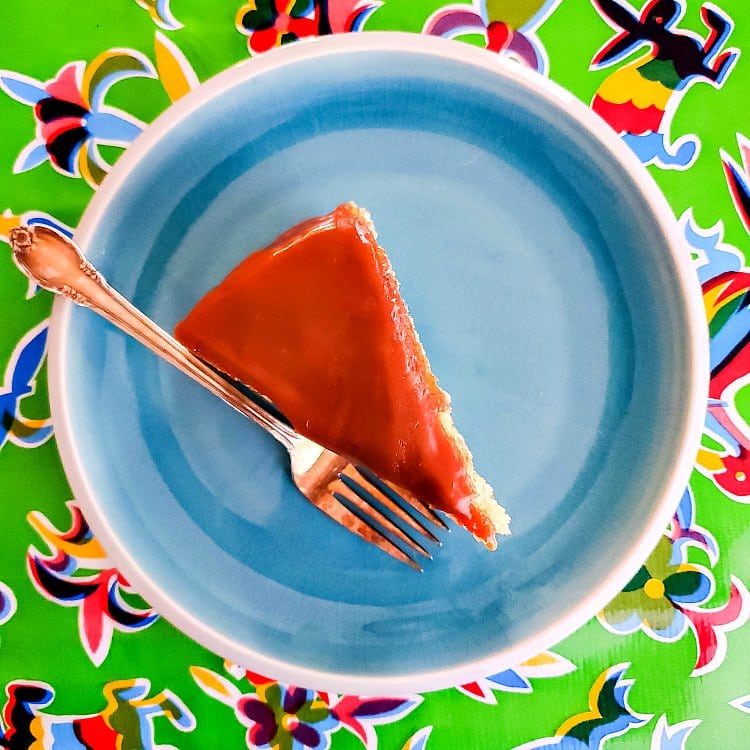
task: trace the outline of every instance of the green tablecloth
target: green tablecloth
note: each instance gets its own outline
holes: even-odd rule
[[[0,406],[0,492],[4,535],[0,551],[0,682],[5,688],[1,746],[16,748],[290,748],[471,750],[477,748],[632,748],[705,750],[750,748],[750,499],[750,307],[750,275],[741,252],[750,244],[750,135],[750,6],[743,0],[635,0],[491,0],[442,5],[435,0],[258,0],[242,6],[242,0],[4,0],[0,9],[0,241],[18,222],[47,223],[69,232],[121,150],[170,102],[237,61],[308,35],[392,29],[451,36],[513,57],[567,87],[610,123],[650,169],[675,210],[704,290],[713,370],[703,445],[689,486],[661,542],[626,589],[580,631],[524,665],[474,682],[432,694],[360,699],[288,687],[225,662],[175,630],[132,591],[90,533],[71,495],[58,457],[46,394],[46,332],[52,297],[29,286],[7,253],[0,252]]]

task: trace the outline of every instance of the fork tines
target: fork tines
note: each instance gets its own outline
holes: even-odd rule
[[[421,572],[423,568],[411,557],[413,553],[432,559],[432,555],[424,545],[415,538],[415,532],[436,545],[441,545],[440,541],[426,525],[424,520],[448,530],[446,523],[430,508],[416,498],[393,485],[381,480],[367,469],[349,464],[338,475],[337,479],[329,484],[326,512],[334,514],[337,520],[358,535],[400,561]],[[421,518],[409,512],[408,508],[415,510]]]

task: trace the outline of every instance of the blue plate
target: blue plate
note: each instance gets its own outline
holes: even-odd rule
[[[462,530],[453,530],[421,576],[345,531],[307,503],[290,482],[286,453],[260,429],[87,310],[56,304],[52,336],[52,401],[62,456],[77,498],[106,549],[140,591],[178,627],[224,656],[286,681],[341,691],[425,690],[463,682],[527,659],[584,623],[628,581],[659,537],[688,478],[701,424],[707,374],[705,336],[698,289],[666,204],[641,166],[587,108],[547,82],[468,45],[397,34],[364,34],[294,45],[225,72],[170,109],[124,156],[92,202],[77,238],[111,283],[168,331],[242,258],[300,220],[352,199],[370,211],[439,382],[453,397],[455,420],[473,452],[476,464],[511,514],[513,535],[491,554]]]

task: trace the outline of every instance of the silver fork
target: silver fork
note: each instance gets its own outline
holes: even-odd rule
[[[21,226],[10,231],[10,241],[16,263],[29,277],[43,288],[66,297],[77,304],[90,308],[198,382],[234,408],[264,428],[289,451],[292,479],[303,495],[314,505],[338,523],[395,558],[421,571],[421,567],[411,555],[415,553],[431,559],[431,555],[423,545],[373,504],[373,499],[386,508],[407,527],[438,545],[440,541],[425,524],[425,520],[447,529],[445,522],[423,502],[392,484],[381,480],[365,468],[356,466],[343,457],[304,437],[255,403],[163,330],[111,287],[80,251],[72,240],[51,228],[43,226]],[[405,509],[404,504],[418,513],[420,519]]]

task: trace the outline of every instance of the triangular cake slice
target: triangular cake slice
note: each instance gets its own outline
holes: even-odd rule
[[[325,216],[302,222],[264,249],[251,253],[216,287],[205,295],[175,330],[176,338],[203,360],[271,400],[300,433],[372,471],[453,517],[492,550],[496,547],[495,534],[508,534],[508,515],[495,501],[491,487],[474,469],[471,454],[451,418],[450,397],[439,388],[400,293],[398,283],[366,212],[350,202]]]

